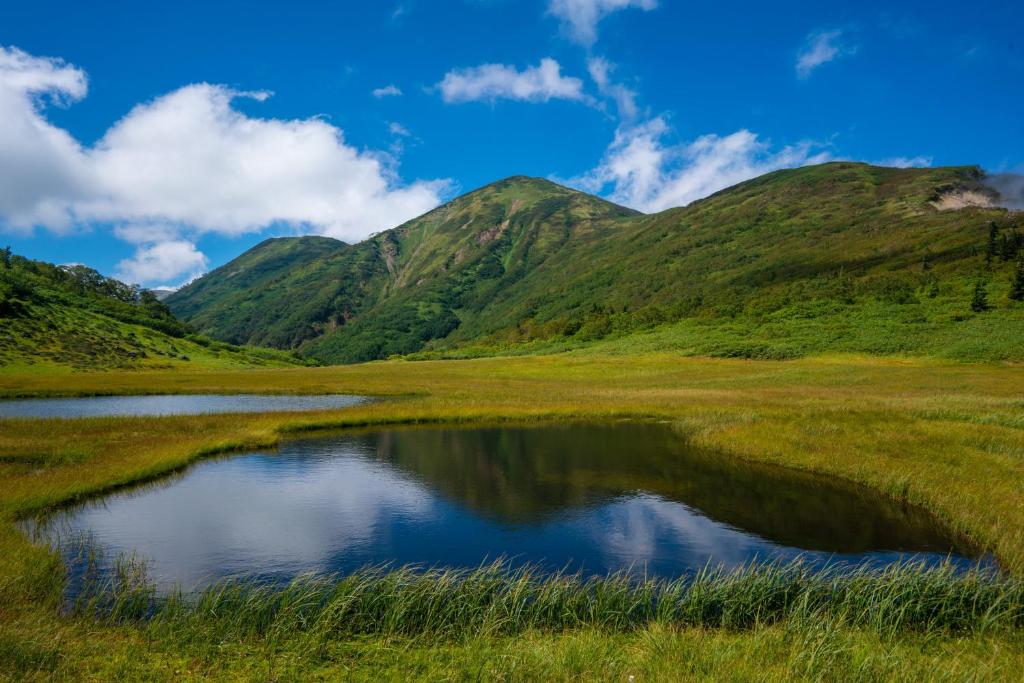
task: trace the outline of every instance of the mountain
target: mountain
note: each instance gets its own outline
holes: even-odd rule
[[[365,360],[418,351],[426,341],[447,337],[460,326],[486,322],[489,310],[503,312],[504,290],[573,243],[580,244],[610,235],[622,222],[640,214],[600,199],[538,179],[514,177],[472,192],[415,220],[354,245],[318,237],[270,239],[166,299],[171,310],[207,334],[236,343],[264,344],[284,348],[301,348],[310,355],[343,362]]]
[[[269,239],[220,268],[195,281],[164,300],[175,314],[210,336],[234,343],[293,348],[321,333],[335,301],[359,293],[346,289],[350,263],[359,261],[359,254],[368,250],[364,244],[354,249],[340,241],[319,237]]]
[[[166,299],[170,309],[208,335],[236,343],[256,343],[291,349],[326,362],[355,362],[398,354],[459,355],[567,348],[600,340],[650,344],[685,352],[756,357],[787,357],[816,351],[915,352],[962,357],[1021,358],[1022,307],[1005,297],[1020,243],[1019,215],[994,206],[996,197],[977,168],[895,169],[843,162],[775,172],[733,187],[685,207],[647,216],[539,178],[513,177],[471,192],[421,217],[355,245],[317,237],[268,240]],[[977,281],[993,301],[992,312],[969,310]],[[973,351],[964,349],[964,333],[977,333]],[[986,331],[999,321],[997,339]]]
[[[85,266],[58,266],[17,256],[6,249],[0,255],[0,367],[24,369],[33,366],[38,369],[60,366],[82,369],[184,367],[286,366],[305,363],[292,355],[275,350],[242,348],[197,335],[188,325],[176,319],[154,293],[103,276]]]

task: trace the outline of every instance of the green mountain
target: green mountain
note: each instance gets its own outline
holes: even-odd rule
[[[289,238],[266,241],[166,299],[170,309],[207,334],[236,343],[264,344],[284,348],[300,348],[311,356],[343,362],[359,361],[418,351],[428,341],[445,338],[458,330],[463,337],[480,318],[481,330],[497,329],[486,319],[503,313],[509,301],[504,291],[574,243],[578,244],[608,236],[637,212],[543,180],[518,177],[496,183],[466,195],[419,218],[355,245],[318,237]]]
[[[1019,215],[997,208],[978,168],[892,169],[853,163],[833,163],[772,173],[728,189],[686,207],[647,216],[541,179],[513,177],[471,192],[419,218],[354,245],[317,237],[268,240],[166,299],[169,308],[204,333],[230,342],[273,345],[329,362],[355,362],[397,354],[452,355],[561,349],[599,341],[613,348],[634,345],[727,356],[784,357],[831,350],[889,353],[911,352],[967,358],[1023,358],[1024,309],[1007,296],[1020,244]],[[987,296],[989,310],[970,309],[977,288]]]
[[[225,341],[283,348],[293,348],[322,333],[336,300],[349,298],[346,288],[349,264],[359,259],[355,252],[365,250],[365,246],[351,247],[340,241],[319,237],[269,239],[224,266],[195,281],[164,300],[176,314],[206,334]]]
[[[57,266],[12,255],[9,249],[0,253],[0,368],[40,369],[69,366],[76,369],[187,367],[283,366],[301,364],[301,360],[288,353],[265,349],[242,348],[196,335],[191,327],[175,318],[154,293],[108,278],[85,266]]]

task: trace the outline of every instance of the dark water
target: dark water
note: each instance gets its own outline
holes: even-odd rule
[[[880,565],[912,557],[936,564],[948,555],[962,567],[974,566],[973,554],[920,509],[903,507],[860,488],[774,468],[746,465],[693,449],[677,432],[664,425],[628,423],[527,428],[398,430],[295,441],[284,444],[278,452],[254,453],[200,463],[168,482],[115,494],[27,525],[43,535],[89,533],[108,557],[133,552],[150,560],[150,574],[163,586],[197,587],[216,579],[245,575],[281,581],[307,571],[348,572],[368,564],[391,563],[473,567],[496,557],[597,574],[630,569],[660,576],[679,576],[713,563],[733,567],[756,559]]]
[[[39,418],[65,417],[72,418],[114,416],[151,416],[222,413],[304,411],[352,406],[365,401],[363,397],[346,395],[185,395],[117,396],[49,399],[0,400],[0,417]]]

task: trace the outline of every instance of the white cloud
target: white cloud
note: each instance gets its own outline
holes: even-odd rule
[[[797,75],[802,79],[807,79],[816,68],[841,57],[854,54],[858,48],[843,43],[843,30],[837,29],[833,30],[819,30],[809,34],[797,56],[796,69]]]
[[[401,137],[408,137],[413,134],[405,127],[399,123],[395,122],[391,122],[389,125],[389,132],[393,135]]]
[[[396,86],[392,84],[387,86],[376,89],[372,91],[372,96],[378,99],[391,96],[402,96],[402,91]]]
[[[49,124],[40,113],[47,102],[62,105],[81,99],[87,91],[87,80],[83,72],[56,59],[34,57],[17,49],[0,47],[0,177],[0,225],[5,223],[11,229],[28,232],[35,223],[45,223],[55,230],[66,230],[72,223],[67,201],[90,195],[93,190],[93,181],[80,146],[67,132]]]
[[[97,221],[122,224],[117,233],[135,244],[158,244],[185,234],[215,233],[233,235],[257,231],[273,225],[355,241],[419,215],[438,205],[448,181],[420,181],[402,185],[394,171],[395,159],[384,153],[356,149],[346,143],[342,131],[319,118],[296,120],[253,118],[232,107],[236,98],[267,99],[268,92],[243,92],[211,84],[190,85],[135,107],[90,148],[83,147],[70,134],[46,121],[45,103],[79,100],[87,90],[85,73],[56,59],[33,57],[19,50],[0,48],[0,216],[0,228],[27,232],[37,225],[61,232]],[[125,272],[154,273],[153,269],[128,265]]]
[[[65,64],[61,59],[35,57],[17,48],[0,48],[0,83],[6,88],[16,91],[44,96],[48,95],[57,101],[71,102],[83,98],[87,91],[87,78],[83,71]]]
[[[183,278],[190,280],[204,272],[208,264],[207,258],[190,242],[182,240],[173,240],[138,247],[133,256],[118,263],[115,277],[129,283],[167,282]]]
[[[826,161],[829,156],[808,142],[774,151],[769,144],[750,131],[741,130],[727,136],[705,135],[692,142],[674,145],[664,142],[670,131],[663,118],[659,117],[636,126],[620,128],[598,168],[568,183],[590,192],[603,193],[613,201],[646,212],[652,212],[685,205],[732,185],[774,170]]]
[[[892,157],[870,162],[874,165],[879,166],[899,168],[915,168],[928,167],[932,165],[933,161],[932,157],[926,156],[917,156],[909,157],[900,156],[896,157]]]
[[[162,223],[132,223],[119,225],[113,227],[113,233],[118,239],[136,245],[173,240],[181,233],[181,227]]]
[[[75,207],[78,215],[95,220],[181,223],[201,232],[242,234],[277,223],[355,241],[383,228],[392,227],[439,204],[440,183],[421,182],[399,188],[379,154],[361,152],[345,143],[341,130],[320,119],[295,120],[255,119],[234,110],[232,100],[250,95],[210,84],[188,86],[134,109],[111,129],[89,153],[96,173],[104,185],[105,193]]]
[[[614,12],[629,8],[637,8],[647,11],[654,9],[658,6],[657,0],[549,0],[548,13],[560,19],[567,36],[575,42],[588,47],[597,41],[597,26],[604,17]]]
[[[602,95],[612,98],[616,103],[620,117],[627,120],[634,119],[639,111],[636,104],[637,93],[623,85],[611,81],[611,72],[615,69],[615,65],[600,57],[594,57],[588,60],[588,72]]]
[[[530,67],[520,71],[514,66],[499,64],[485,64],[480,66],[449,71],[438,85],[445,103],[461,103],[475,101],[486,101],[493,102],[499,99],[508,99],[532,102],[546,102],[552,99],[583,101],[587,100],[581,79],[562,76],[560,64],[551,58],[544,58],[537,67]]]

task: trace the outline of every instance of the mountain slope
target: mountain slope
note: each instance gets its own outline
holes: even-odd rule
[[[185,319],[206,334],[229,342],[291,348],[322,332],[332,313],[330,306],[337,299],[357,298],[358,291],[349,291],[347,277],[350,266],[359,264],[361,255],[367,252],[365,247],[351,247],[343,242],[323,237],[269,239],[165,299],[176,315]]]
[[[939,332],[952,330],[975,314],[968,309],[975,280],[984,280],[998,309],[984,315],[1003,320],[1002,329],[1011,331],[1021,324],[1021,307],[1005,298],[1016,252],[985,258],[990,227],[994,221],[1000,243],[1021,243],[1017,216],[985,205],[943,211],[958,196],[989,197],[977,168],[891,169],[852,163],[834,163],[773,173],[735,186],[687,207],[646,216],[543,180],[516,177],[482,188],[408,223],[353,246],[337,244],[330,253],[297,259],[276,269],[271,286],[228,283],[248,254],[167,299],[169,307],[207,332],[232,341],[260,341],[291,348],[329,362],[349,362],[422,351],[445,353],[505,351],[542,342],[554,349],[659,327],[695,325],[715,344],[692,341],[684,350],[722,355],[788,355],[817,350],[914,351],[915,345],[844,344],[870,316],[881,334],[898,342],[912,329],[896,322],[924,317]],[[821,341],[788,344],[802,322],[824,316],[835,318]],[[248,327],[224,316],[210,323],[210,313],[225,309],[287,312]],[[1012,357],[1023,352],[1003,349],[996,357]],[[206,280],[227,290],[219,295]],[[746,340],[756,326],[757,343]]]
[[[18,257],[5,250],[0,259],[0,368],[37,368],[70,367],[75,369],[146,368],[184,366],[232,367],[239,366],[281,366],[301,364],[300,360],[282,352],[265,349],[242,348],[195,335],[189,327],[175,318],[153,293],[104,277],[95,271],[81,266],[62,267]]]
[[[259,343],[288,348],[301,347],[311,355],[338,361],[357,361],[416,351],[428,340],[443,338],[510,284],[563,248],[567,242],[585,242],[607,234],[615,225],[637,213],[602,200],[540,179],[515,177],[481,188],[419,218],[356,245],[337,243],[323,254],[310,255],[312,249],[292,246],[326,238],[296,238],[264,242],[230,263],[193,283],[166,300],[171,309],[206,333],[234,342]],[[266,263],[274,264],[265,277],[252,274]],[[277,267],[290,257],[290,265]]]

